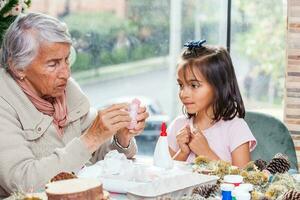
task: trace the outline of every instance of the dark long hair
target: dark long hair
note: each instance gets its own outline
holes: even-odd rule
[[[204,46],[191,48],[184,48],[181,54],[181,60],[183,63],[183,70],[199,70],[208,83],[211,85],[214,90],[213,115],[214,114],[213,120],[216,122],[222,119],[226,121],[226,120],[230,120],[237,116],[244,119],[245,114],[245,110],[243,101],[241,96],[236,77],[233,64],[229,54],[225,48],[221,47],[208,46]],[[189,118],[195,115],[187,113]]]

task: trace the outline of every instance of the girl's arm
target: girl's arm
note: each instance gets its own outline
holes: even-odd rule
[[[189,155],[189,153],[185,153],[181,151],[181,150],[180,148],[177,152],[173,151],[169,146],[169,150],[171,157],[175,160],[182,161],[186,161]]]
[[[236,166],[241,168],[246,166],[247,163],[250,162],[251,159],[249,147],[249,142],[246,142],[237,147],[231,154],[232,158],[232,165]]]

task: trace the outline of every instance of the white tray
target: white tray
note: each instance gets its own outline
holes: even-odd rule
[[[218,178],[217,176],[200,175],[200,174],[191,172],[191,167],[185,163],[179,162],[174,162],[175,165],[173,169],[169,170],[166,170],[149,165],[143,165],[140,163],[134,163],[135,166],[139,166],[140,171],[135,173],[139,178],[134,180],[124,180],[124,177],[117,175],[112,175],[108,177],[103,177],[102,174],[103,170],[101,165],[96,164],[92,166],[83,169],[78,175],[78,177],[87,178],[95,178],[100,180],[103,184],[103,188],[109,192],[122,193],[127,193],[130,198],[151,198],[163,196],[172,194],[178,197],[186,194],[190,194],[195,186],[203,184],[211,184],[215,183]]]
[[[164,178],[148,183],[129,189],[127,195],[128,199],[149,199],[147,200],[161,198],[179,199],[184,196],[188,196],[192,194],[192,190],[196,187],[205,184],[214,184],[219,178],[216,176],[212,176],[193,173],[186,174],[181,174],[174,176]]]

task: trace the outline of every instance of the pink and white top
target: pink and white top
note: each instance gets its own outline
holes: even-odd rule
[[[207,140],[210,147],[217,155],[221,159],[228,162],[232,162],[231,154],[236,148],[245,143],[249,142],[250,151],[253,151],[256,146],[256,140],[244,119],[236,117],[234,119],[226,121],[222,120],[219,121],[209,128],[202,131]],[[169,147],[176,152],[180,149],[176,141],[176,137],[180,130],[188,124],[192,124],[193,118],[189,119],[185,116],[182,115],[173,120],[168,129],[168,141]],[[187,159],[187,162],[193,162],[195,158],[195,155],[192,151]]]

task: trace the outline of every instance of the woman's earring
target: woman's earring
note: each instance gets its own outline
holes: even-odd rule
[[[20,80],[24,80],[24,76],[22,76],[21,75]]]

